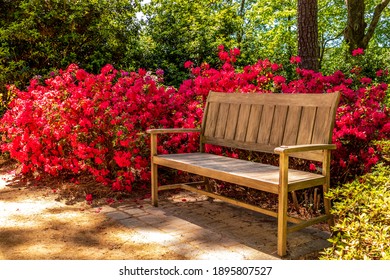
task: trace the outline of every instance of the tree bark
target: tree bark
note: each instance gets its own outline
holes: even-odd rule
[[[318,17],[317,19],[318,9],[317,0],[298,0],[298,54],[301,58],[301,62],[300,66],[305,69],[309,69],[311,70],[318,71],[319,65],[319,56],[318,33]]]
[[[241,26],[241,27],[237,34],[237,39],[238,47],[241,48],[241,45],[244,32],[244,26]],[[245,0],[241,0],[240,8],[239,12],[239,16],[244,20],[245,16]]]
[[[380,19],[383,10],[387,7],[390,2],[390,0],[383,0],[376,6],[369,26],[365,21],[365,0],[345,0],[346,4],[348,17],[347,20],[347,25],[344,31],[344,37],[348,45],[351,52],[355,49],[359,48],[366,49],[368,46],[368,44],[374,34],[375,29]]]

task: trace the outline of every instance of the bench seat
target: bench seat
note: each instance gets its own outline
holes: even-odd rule
[[[276,194],[278,194],[279,178],[279,167],[266,164],[211,154],[205,153],[192,153],[188,154],[168,154],[155,156],[153,160],[155,164],[188,172],[240,185]],[[290,192],[298,189],[322,185],[325,183],[325,176],[319,174],[291,169],[288,169],[288,187]]]

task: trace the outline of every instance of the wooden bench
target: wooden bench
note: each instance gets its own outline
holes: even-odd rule
[[[327,220],[330,225],[333,219],[329,213],[330,201],[324,198],[325,215],[307,220],[298,219],[287,215],[288,205],[288,193],[294,191],[322,185],[324,193],[328,191],[330,178],[330,163],[331,151],[337,147],[331,143],[336,111],[339,99],[339,93],[317,94],[269,94],[247,93],[224,93],[210,92],[206,104],[201,129],[151,129],[147,131],[151,136],[152,202],[153,206],[158,206],[158,191],[177,188],[193,191],[268,215],[276,217],[278,222],[278,232],[277,253],[281,256],[286,255],[287,245],[287,233]],[[278,195],[278,212],[272,211],[216,194],[207,187],[208,177],[271,193]],[[157,154],[157,143],[159,134],[168,133],[193,133],[200,132],[200,152],[181,154]],[[205,144],[210,144],[233,148],[279,154],[279,167],[266,164],[205,153]],[[158,186],[158,166],[163,166],[203,176],[205,180],[201,182]],[[322,174],[295,170],[289,168],[289,157],[293,157],[315,161],[322,163]],[[288,221],[296,225],[288,227]]]

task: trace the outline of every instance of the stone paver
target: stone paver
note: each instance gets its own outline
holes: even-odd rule
[[[151,206],[149,200],[139,201],[122,205],[116,208],[106,206],[102,208],[101,212],[125,226],[131,228],[135,235],[128,239],[133,242],[151,243],[155,242],[188,259],[195,260],[244,260],[281,259],[276,253],[277,245],[277,220],[267,216],[227,204],[217,200],[209,201],[205,197],[183,191],[168,198],[159,200],[159,208]],[[282,259],[304,259],[311,258],[324,248],[329,245],[327,240],[329,233],[310,227],[288,235],[288,255]]]

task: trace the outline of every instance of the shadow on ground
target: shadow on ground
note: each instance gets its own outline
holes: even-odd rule
[[[280,259],[276,254],[277,230],[276,219],[248,210],[233,206],[217,200],[209,201],[204,197],[186,192],[169,193],[161,198],[159,208],[151,207],[149,199],[141,200],[128,199],[116,205],[92,208],[84,202],[68,205],[56,200],[57,196],[50,185],[43,187],[26,187],[26,183],[17,181],[12,171],[0,172],[0,259],[83,259],[100,260],[121,259],[137,260],[226,259]],[[288,235],[288,254],[285,259],[316,259],[320,251],[329,245],[327,240],[329,233],[316,228],[308,228]]]

